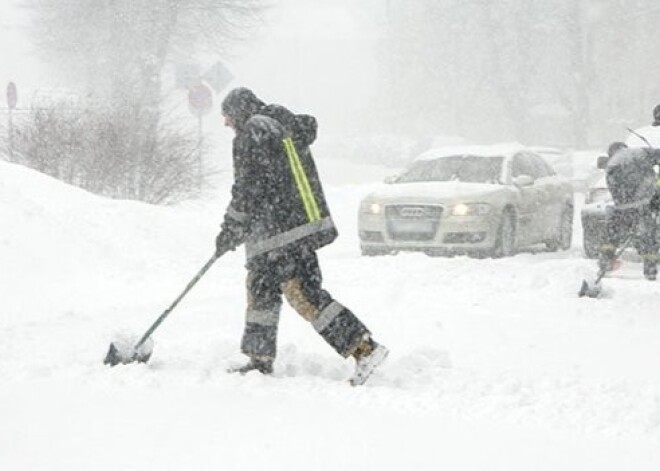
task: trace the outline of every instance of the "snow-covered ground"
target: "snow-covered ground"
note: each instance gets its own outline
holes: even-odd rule
[[[229,195],[226,181],[213,197],[168,208],[103,199],[18,166],[0,161],[0,469],[7,470],[280,470],[408,469],[423,470],[660,470],[660,284],[643,281],[639,264],[628,262],[613,279],[606,279],[607,295],[604,299],[578,299],[580,280],[594,274],[595,262],[582,258],[580,225],[576,223],[574,248],[560,253],[523,253],[507,259],[432,258],[418,253],[368,259],[359,255],[356,220],[359,199],[392,170],[320,161],[321,173],[328,175],[327,194],[341,233],[337,243],[319,252],[327,290],[361,317],[391,352],[388,362],[366,386],[352,389],[346,382],[353,362],[340,358],[285,304],[280,331],[280,352],[273,377],[228,375],[226,368],[243,360],[238,352],[245,304],[243,250],[224,256],[155,333],[155,352],[150,362],[110,368],[101,363],[111,340],[125,334],[141,335],[180,292],[212,253],[214,237]]]

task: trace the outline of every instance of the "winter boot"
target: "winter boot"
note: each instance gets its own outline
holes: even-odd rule
[[[387,358],[389,351],[386,347],[374,341],[368,336],[366,336],[354,354],[356,361],[356,366],[354,374],[349,381],[352,386],[363,385],[378,366],[380,366]]]
[[[271,359],[258,358],[252,357],[249,362],[242,366],[234,368],[230,368],[227,372],[234,373],[239,373],[243,375],[255,370],[265,375],[273,374],[273,360]]]
[[[655,281],[657,277],[657,262],[653,260],[649,260],[645,259],[643,262],[643,274],[646,279],[651,281]]]

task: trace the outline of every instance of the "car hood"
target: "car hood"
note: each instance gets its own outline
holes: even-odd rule
[[[502,191],[507,191],[508,187],[499,184],[475,183],[453,181],[449,182],[428,182],[398,183],[390,184],[371,193],[366,198],[381,201],[424,200],[431,200],[436,201],[440,200],[473,199],[483,198]]]

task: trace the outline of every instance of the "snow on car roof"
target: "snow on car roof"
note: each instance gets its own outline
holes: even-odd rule
[[[550,147],[532,146],[534,147],[529,147],[528,150],[530,150],[536,153],[545,154],[556,154],[558,155],[566,153],[566,151],[562,149],[554,147]]]
[[[430,160],[443,157],[447,157],[459,155],[476,155],[486,157],[496,157],[509,156],[526,148],[522,144],[516,143],[501,143],[503,144],[485,145],[453,146],[432,149],[421,154],[415,159],[416,161],[423,160]]]

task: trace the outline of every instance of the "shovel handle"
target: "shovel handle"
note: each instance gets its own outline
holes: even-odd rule
[[[205,264],[188,284],[184,290],[160,316],[156,320],[145,333],[135,346],[134,349],[138,350],[178,304],[212,266],[222,254],[217,252],[216,252]]]
[[[615,261],[619,258],[628,246],[633,237],[632,234],[629,234],[620,247],[616,251],[613,258]],[[595,280],[594,284],[598,284],[608,271],[605,269],[600,269]]]

